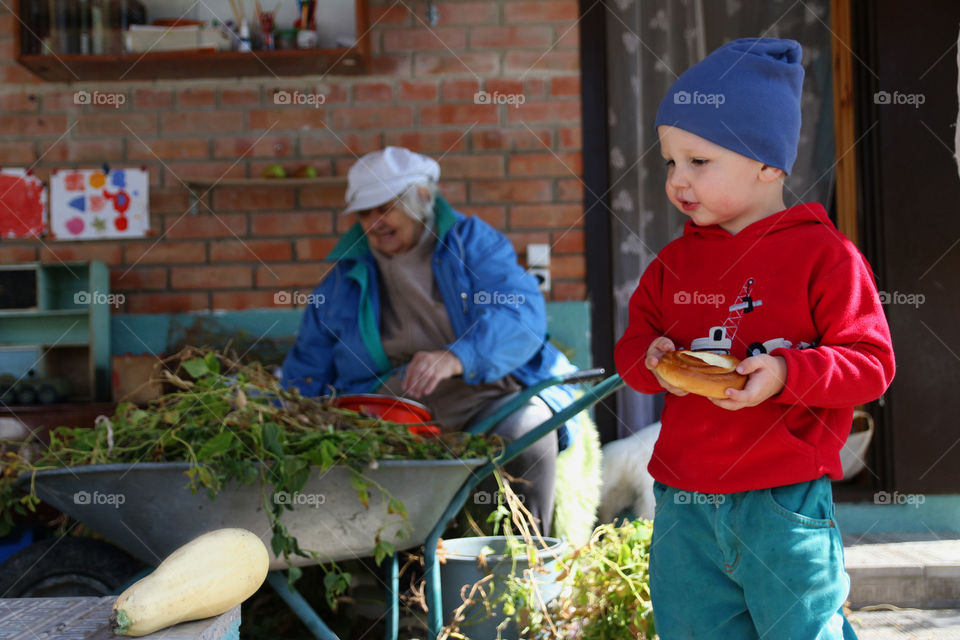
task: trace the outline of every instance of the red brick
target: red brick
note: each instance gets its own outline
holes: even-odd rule
[[[456,53],[442,52],[430,53],[416,52],[414,56],[414,76],[419,77],[426,74],[468,74],[472,76],[497,74],[500,69],[500,52],[460,52]]]
[[[293,154],[293,140],[287,136],[255,136],[251,135],[237,138],[218,138],[214,140],[214,157],[235,159],[243,157],[285,157]]]
[[[553,234],[553,241],[552,246],[553,252],[561,254],[566,253],[581,253],[585,252],[585,240],[584,231],[577,229],[569,229],[562,231],[555,231]]]
[[[574,201],[579,202],[583,202],[583,182],[578,178],[557,180],[557,201],[564,202]]]
[[[290,242],[283,240],[221,240],[211,244],[210,257],[210,262],[270,262],[289,261],[292,255]]]
[[[299,202],[300,208],[307,209],[326,209],[330,208],[341,209],[345,206],[345,195],[346,183],[342,185],[320,185],[305,187],[301,189]]]
[[[215,89],[190,87],[179,91],[177,95],[177,108],[216,107],[216,93]]]
[[[174,267],[170,268],[170,280],[172,289],[214,289],[247,288],[251,287],[251,266],[234,266],[212,265],[210,266],[194,266]]]
[[[339,239],[334,237],[323,237],[321,238],[305,238],[297,240],[295,246],[296,260],[324,260],[330,252],[336,245]]]
[[[371,75],[378,75],[409,76],[411,72],[412,61],[413,57],[411,53],[405,53],[403,54],[396,54],[374,55],[371,61]]]
[[[464,205],[467,201],[467,191],[465,181],[446,180],[441,177],[439,184],[439,191],[450,204],[455,206]]]
[[[8,93],[0,94],[0,111],[5,112],[35,112],[39,110],[39,100],[36,94],[24,92]]]
[[[549,129],[529,129],[525,127],[521,129],[506,129],[474,130],[471,134],[473,149],[477,151],[484,150],[540,150],[551,147],[551,134]]]
[[[188,159],[201,159],[209,157],[209,141],[205,138],[175,138],[147,139],[136,137],[128,138],[127,157],[132,160],[159,158],[165,160]]]
[[[134,91],[133,100],[134,108],[139,109],[162,109],[172,107],[172,92],[168,90],[138,89]]]
[[[399,100],[404,101],[436,101],[438,96],[438,84],[429,82],[403,81],[400,84]]]
[[[219,212],[215,215],[202,209],[200,214],[195,215],[167,216],[165,238],[173,239],[192,238],[216,238],[237,236],[242,237],[246,235],[246,216],[242,214],[224,214]],[[225,190],[221,192],[231,192],[234,190]]]
[[[0,263],[5,264],[10,264],[28,262],[33,262],[37,260],[38,246],[0,246]],[[4,240],[5,243],[10,241]]]
[[[32,165],[38,159],[38,155],[34,148],[33,142],[28,140],[8,142],[0,142],[0,166]]]
[[[130,313],[176,313],[206,310],[209,304],[209,295],[205,293],[146,293],[142,294],[130,294],[126,296],[125,312]]]
[[[155,136],[158,130],[157,125],[157,118],[154,113],[135,113],[112,114],[100,113],[87,113],[78,115],[76,119],[77,125],[73,131],[80,135],[102,136],[107,135],[118,135]]]
[[[584,279],[586,276],[586,269],[585,258],[583,254],[563,255],[558,255],[554,254],[551,258],[551,263],[550,268],[552,277],[559,279]]]
[[[528,101],[516,108],[507,108],[507,120],[511,123],[518,123],[543,122],[551,124],[558,124],[562,122],[568,122],[580,125],[580,101],[570,101]]]
[[[165,185],[170,186],[182,185],[192,179],[200,178],[204,179],[245,178],[245,169],[241,163],[225,162],[170,162],[165,164],[161,170],[165,177]],[[200,188],[197,194],[202,193],[208,188]]]
[[[511,229],[530,228],[563,228],[583,225],[583,210],[582,206],[567,204],[548,204],[546,205],[515,205],[510,208],[510,225]]]
[[[569,175],[579,176],[582,172],[582,154],[578,152],[572,152],[554,153],[547,152],[543,153],[519,154],[510,155],[509,170],[509,176],[558,176],[565,177]]]
[[[436,4],[438,11],[438,25],[451,25],[460,24],[464,25],[495,24],[499,22],[499,14],[500,2],[492,2],[488,1],[452,2],[440,2]],[[420,17],[413,20],[414,24],[423,25],[425,21],[427,2],[419,2],[415,3],[407,2],[415,16]]]
[[[413,126],[413,109],[408,106],[379,106],[375,107],[347,107],[335,110],[333,116],[333,128],[337,131],[344,129],[373,129],[409,127]]]
[[[505,175],[505,164],[503,155],[469,155],[465,156],[447,155],[440,159],[441,175],[445,177],[460,178],[482,178],[499,177]]]
[[[212,293],[213,302],[212,307],[217,310],[274,309],[276,291],[264,291],[252,290],[250,291],[216,291]]]
[[[552,72],[565,71],[579,71],[579,50],[558,49],[554,48],[544,52],[538,51],[508,51],[505,56],[503,74],[508,75],[523,75],[535,71],[548,71]]]
[[[245,88],[237,89],[223,88],[220,94],[220,103],[221,107],[245,106],[259,106],[261,102],[260,88]]]
[[[12,33],[15,26],[17,25],[18,21],[12,12],[9,5],[4,5],[4,9],[2,13],[0,13],[0,34],[8,35]]]
[[[537,25],[535,26],[505,26],[473,27],[470,31],[470,46],[474,48],[489,48],[501,50],[510,50],[518,48],[529,48],[533,47],[541,49],[551,46],[553,39],[553,31],[551,27]]]
[[[557,96],[572,97],[581,95],[581,83],[579,74],[578,75],[564,76],[556,77],[551,79],[551,96]]]
[[[575,22],[578,18],[578,3],[574,0],[542,0],[538,1],[512,2],[505,3],[505,23],[510,24],[528,22],[548,22],[552,21]]]
[[[154,267],[130,269],[121,267],[112,269],[110,275],[110,286],[112,291],[125,290],[139,290],[166,289],[166,269],[162,267]]]
[[[587,296],[587,292],[586,283],[582,282],[561,281],[553,280],[551,284],[551,300],[559,301],[574,300],[585,300]]]
[[[313,288],[320,282],[332,265],[324,263],[313,263],[311,264],[302,264],[257,266],[256,271],[256,288],[299,286]]]
[[[318,156],[351,155],[359,156],[372,151],[382,149],[382,135],[378,132],[346,133],[325,130],[301,134],[299,138],[300,146],[300,153],[301,157]]]
[[[476,96],[480,89],[478,80],[474,79],[459,79],[455,80],[444,80],[442,83],[442,100],[445,102],[452,102],[465,101],[474,102]]]
[[[496,124],[499,120],[496,106],[484,104],[442,104],[438,105],[425,105],[420,108],[420,122],[421,126],[450,125]]]
[[[358,83],[353,86],[353,92],[354,102],[368,102],[393,103],[393,86],[389,84],[381,82],[372,82],[370,83]]]
[[[214,195],[214,210],[218,212],[222,210],[230,211],[291,209],[294,205],[294,189],[281,187],[273,188],[263,187],[265,188],[241,188],[217,189]]]
[[[331,234],[334,230],[334,213],[327,211],[295,211],[293,212],[271,213],[257,213],[251,216],[251,236],[303,236],[325,234]]]
[[[492,226],[497,229],[504,229],[506,225],[506,207],[502,206],[480,206],[470,205],[468,209],[464,213],[477,216]]]
[[[578,24],[574,22],[574,25],[564,25],[556,27],[556,39],[554,43],[555,47],[563,49],[579,49],[579,31]]]
[[[370,23],[373,29],[379,29],[383,26],[391,25],[396,26],[409,24],[412,18],[413,14],[406,4],[394,3],[389,6],[374,6],[370,7]]]
[[[9,84],[33,84],[37,85],[46,82],[19,64],[8,64],[0,66],[0,83]]]
[[[429,28],[422,25],[409,29],[384,29],[383,34],[383,46],[385,52],[402,51],[413,51],[448,50],[461,51],[466,48],[466,29],[459,27],[443,27]]]
[[[470,201],[479,203],[490,202],[503,202],[507,203],[520,202],[547,202],[552,200],[552,182],[548,180],[493,180],[491,181],[473,181],[470,186]]]
[[[42,100],[41,112],[61,111],[64,110],[78,112],[82,111],[82,107],[76,103],[75,91],[71,90],[59,90],[55,91],[47,91],[41,94]]]
[[[485,82],[484,89],[488,94],[517,95],[524,94],[524,84],[523,80],[511,78],[488,78]]]
[[[249,113],[249,130],[256,130],[268,129],[272,131],[277,131],[290,129],[297,130],[323,129],[327,127],[327,110],[322,108],[302,107],[295,107],[291,106],[270,110],[254,110]]]
[[[122,158],[123,142],[121,138],[114,137],[89,140],[79,140],[67,138],[61,138],[45,149],[43,160],[47,162],[92,162],[101,163],[106,160]]]
[[[206,263],[206,248],[204,242],[170,242],[165,239],[158,242],[131,243],[124,247],[124,264],[130,265],[139,264],[165,264]],[[177,226],[181,224],[190,224],[192,220],[187,215]],[[169,232],[165,238],[171,238]]]
[[[223,111],[177,111],[162,113],[161,118],[161,127],[165,135],[180,133],[208,133],[239,131],[243,129],[243,114],[238,111],[221,110]]]
[[[172,213],[181,214],[185,212],[189,205],[189,199],[188,192],[181,186],[165,189],[150,189],[150,211],[153,213]]]
[[[68,128],[66,115],[43,114],[38,116],[22,115],[0,115],[0,135],[33,136],[58,136],[63,134]]]
[[[527,100],[549,99],[549,83],[548,78],[531,76],[528,76],[524,82],[524,88],[523,93]]]
[[[581,149],[583,144],[582,133],[582,128],[578,126],[579,127],[562,127],[558,129],[560,144],[560,149]]]
[[[107,242],[87,242],[65,244],[59,243],[49,243],[40,249],[40,262],[57,262],[98,260],[110,265],[117,265],[121,263],[122,257],[122,250],[118,244]]]
[[[428,154],[432,152],[447,153],[445,152],[466,151],[468,138],[462,131],[450,130],[440,130],[438,131],[404,131],[390,132],[385,135],[385,144],[404,147],[416,152]]]

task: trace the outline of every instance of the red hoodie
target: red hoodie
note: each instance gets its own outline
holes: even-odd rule
[[[803,204],[778,212],[752,224],[734,236],[718,226],[698,227],[688,220],[682,237],[667,245],[643,275],[629,303],[629,325],[614,352],[618,372],[631,387],[645,394],[664,391],[643,362],[652,340],[666,334],[679,349],[700,348],[727,352],[740,359],[764,351],[786,359],[787,379],[783,391],[757,406],[736,411],[721,409],[702,396],[666,394],[661,431],[648,469],[655,479],[674,488],[711,493],[730,493],[807,481],[826,474],[838,480],[842,475],[839,452],[851,429],[853,406],[874,400],[885,391],[893,377],[895,366],[889,331],[870,267],[855,246],[833,226],[820,204]]]

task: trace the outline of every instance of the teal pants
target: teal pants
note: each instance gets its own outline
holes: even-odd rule
[[[661,640],[856,640],[856,635],[841,611],[849,592],[849,578],[845,570],[841,537],[835,522],[830,481],[825,477],[812,481],[780,487],[729,494],[708,494],[684,491],[655,482],[656,510],[650,558],[650,582],[655,624]]]

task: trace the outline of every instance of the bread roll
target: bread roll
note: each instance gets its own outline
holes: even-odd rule
[[[726,398],[724,391],[728,388],[743,390],[748,377],[734,371],[740,361],[736,357],[708,352],[681,350],[666,353],[661,359],[656,369],[657,374],[665,381],[673,386],[695,394],[711,398],[722,399]]]

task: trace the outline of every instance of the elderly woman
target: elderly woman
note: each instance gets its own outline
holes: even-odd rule
[[[314,299],[323,303],[306,307],[296,343],[283,364],[283,383],[297,386],[305,396],[372,392],[416,399],[429,407],[438,426],[456,431],[492,413],[522,387],[576,370],[546,339],[545,305],[535,279],[519,266],[510,241],[483,221],[457,212],[437,193],[438,163],[404,148],[389,147],[363,156],[349,171],[346,213],[353,213],[357,221],[327,257],[337,263],[316,290]],[[525,450],[507,469],[525,480],[517,489],[545,532],[549,532],[553,511],[557,453],[570,442],[569,423]],[[549,388],[502,421],[492,430],[510,441],[521,436],[573,401],[570,389],[562,386]]]

